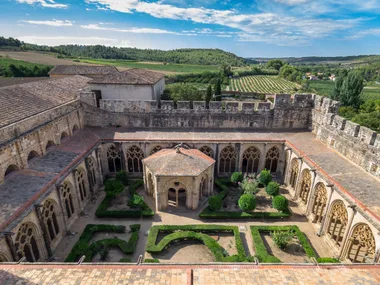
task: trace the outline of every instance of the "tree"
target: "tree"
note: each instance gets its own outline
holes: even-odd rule
[[[273,60],[268,61],[266,65],[267,65],[267,68],[272,69],[280,70],[281,68],[284,64],[283,60],[275,59]]]
[[[238,203],[239,207],[244,211],[246,212],[253,211],[256,207],[256,199],[254,195],[250,194],[244,194],[239,198]]]
[[[124,186],[122,182],[119,180],[107,180],[104,185],[105,185],[105,191],[107,196],[110,197],[114,197],[118,194],[120,193],[124,190]]]
[[[222,94],[221,89],[221,81],[219,78],[215,84],[214,91],[215,95],[220,95]]]
[[[279,184],[277,182],[273,182],[273,180],[271,183],[270,181],[266,187],[266,193],[271,196],[277,196],[279,193]]]
[[[242,182],[244,177],[243,176],[242,172],[234,172],[231,176],[230,181],[236,184],[239,182]]]
[[[210,100],[211,102],[212,96],[212,88],[210,84],[207,89],[205,100],[207,105],[209,105]]]
[[[218,196],[214,195],[216,196],[211,196],[208,200],[209,207],[212,211],[216,211],[221,209],[222,205],[222,199]]]
[[[244,191],[245,194],[255,194],[259,192],[258,186],[258,182],[255,178],[255,177],[256,176],[251,174],[246,177],[245,177],[240,185],[240,186]]]
[[[128,175],[126,171],[124,170],[119,171],[116,175],[116,179],[121,181],[125,186],[128,184]]]
[[[141,196],[137,194],[134,194],[130,199],[128,204],[129,204],[130,207],[134,208],[138,208],[142,206],[144,202],[144,198]]]
[[[363,77],[359,73],[355,71],[351,71],[344,80],[341,87],[340,92],[340,102],[341,102],[343,106],[351,106],[357,110],[358,110],[363,101],[362,102],[361,96],[364,86],[364,81]]]
[[[336,78],[335,82],[334,87],[330,95],[330,97],[333,101],[334,100],[340,101],[340,93],[341,87],[344,79],[345,78],[340,76]]]
[[[264,170],[261,171],[259,175],[258,180],[262,185],[267,186],[269,182],[273,181],[272,180],[272,176],[269,170],[264,169]]]
[[[285,196],[280,195],[278,195],[273,198],[272,203],[273,208],[281,212],[288,210],[288,201]]]
[[[179,101],[199,101],[203,100],[202,92],[196,87],[194,85],[188,84],[174,84],[174,86],[166,87],[171,90],[170,91],[170,96],[172,100],[176,102]]]

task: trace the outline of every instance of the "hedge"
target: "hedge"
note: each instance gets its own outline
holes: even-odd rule
[[[146,259],[145,258],[144,263],[160,263],[160,261],[156,258],[152,258],[154,259]]]
[[[251,232],[253,240],[253,245],[255,249],[257,259],[261,262],[266,263],[281,263],[281,260],[274,256],[269,254],[267,249],[262,238],[261,239],[260,233],[265,232],[292,230],[294,232],[306,254],[310,258],[317,258],[317,255],[304,234],[297,226],[251,226]]]
[[[323,257],[319,257],[321,258],[317,258],[317,262],[320,263],[340,263],[340,260],[335,258]]]
[[[139,235],[138,232],[140,225],[134,225],[130,226],[132,234],[128,242],[117,238],[105,239],[97,241],[89,245],[89,243],[95,233],[102,232],[125,233],[126,231],[125,226],[103,225],[98,225],[89,224],[85,228],[77,243],[75,244],[70,253],[65,260],[65,262],[75,262],[79,260],[81,256],[85,255],[86,257],[84,261],[87,262],[91,262],[93,255],[97,253],[99,246],[103,245],[107,245],[109,247],[118,247],[122,252],[126,254],[130,254],[134,253]]]
[[[248,260],[239,232],[238,227],[234,226],[204,225],[186,225],[180,226],[165,225],[161,226],[154,226],[151,228],[149,233],[146,251],[150,253],[158,253],[166,249],[171,244],[177,241],[186,240],[198,240],[208,247],[215,257],[216,261],[221,262],[243,262]],[[215,240],[205,233],[219,233],[222,232],[229,232],[234,234],[238,255],[226,256],[225,251]],[[158,233],[169,233],[157,244],[156,244]]]
[[[101,218],[131,218],[150,217],[154,217],[154,212],[144,201],[141,208],[142,209],[134,210],[118,210],[120,211],[112,210],[107,210],[111,203],[114,198],[106,196],[97,209],[95,213],[96,217]],[[137,189],[143,185],[143,180],[138,180],[133,184],[128,189],[130,193],[136,193],[136,189]]]

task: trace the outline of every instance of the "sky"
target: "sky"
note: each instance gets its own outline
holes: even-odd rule
[[[73,44],[89,45],[98,44],[110,46],[157,49],[198,48],[219,48],[236,54],[243,57],[291,57],[314,56],[338,56],[372,54],[380,54],[380,0],[253,0],[249,1],[233,0],[100,0],[0,0],[0,36],[17,38],[25,42],[48,45]]]

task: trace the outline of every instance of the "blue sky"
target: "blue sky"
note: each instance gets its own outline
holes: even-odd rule
[[[244,57],[333,56],[343,55],[380,54],[380,0],[361,1],[355,0],[258,0],[254,1],[216,0],[91,0],[0,0],[0,35],[7,37],[12,36],[30,43],[53,45],[66,44],[102,44],[111,46],[159,49],[192,48],[220,48]]]

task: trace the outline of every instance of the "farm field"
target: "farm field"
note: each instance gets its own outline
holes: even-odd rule
[[[26,52],[4,51],[0,51],[0,55],[4,58],[8,58],[12,59],[19,60],[31,63],[49,65],[60,65],[58,64],[65,65],[70,64],[70,65],[74,64],[78,65],[79,64],[84,65],[83,63],[75,62],[71,60],[67,59],[60,59],[48,54],[35,52]]]
[[[255,93],[263,93],[267,94],[284,92],[291,93],[295,93],[295,88],[299,88],[301,87],[297,84],[275,76],[247,76],[237,79],[231,79],[230,86],[230,91],[252,92]]]

